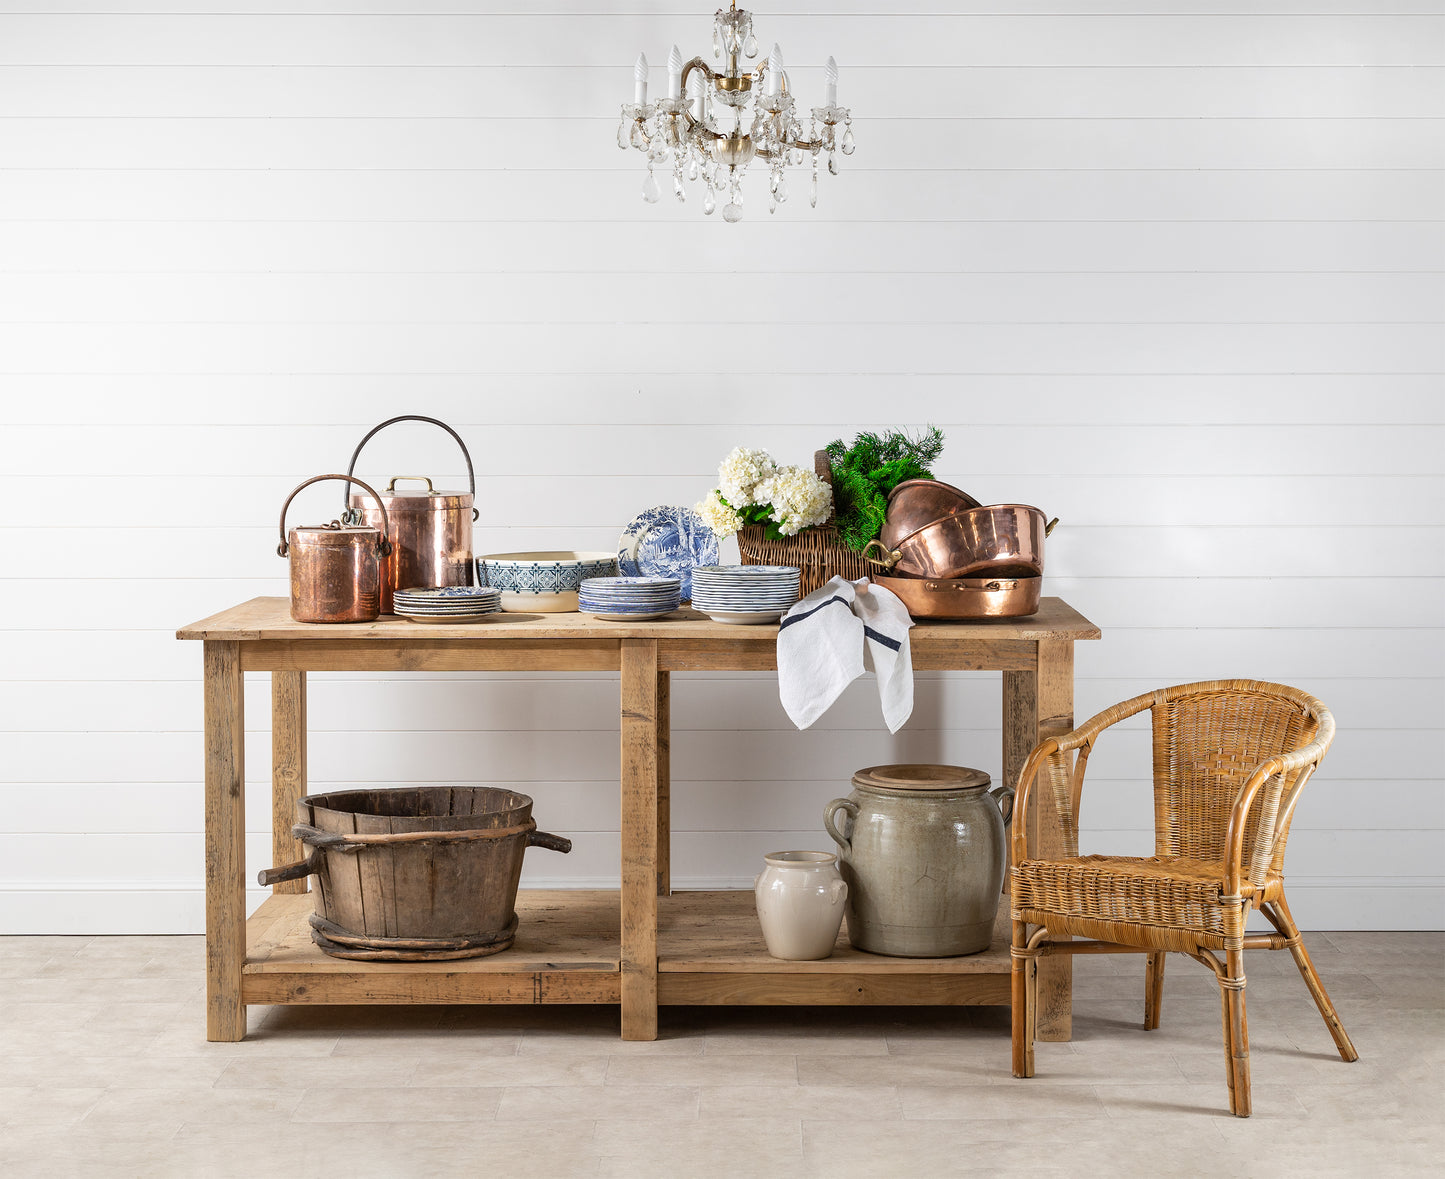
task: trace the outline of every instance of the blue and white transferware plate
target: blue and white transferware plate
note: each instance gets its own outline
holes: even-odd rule
[[[718,540],[711,530],[691,508],[676,506],[658,506],[646,510],[633,519],[619,539],[618,558],[620,572],[627,576],[654,575],[677,577],[681,582],[682,598],[691,596],[691,571],[695,565],[715,565],[719,557]]]
[[[395,590],[394,597],[418,601],[450,600],[457,599],[468,601],[479,599],[489,599],[497,596],[500,591],[488,586],[446,586],[442,587],[418,587]]]

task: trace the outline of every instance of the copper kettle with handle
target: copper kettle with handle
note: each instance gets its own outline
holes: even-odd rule
[[[290,561],[290,614],[294,621],[308,623],[375,622],[380,614],[382,563],[392,550],[385,506],[380,507],[381,529],[370,526],[351,508],[342,513],[341,518],[322,525],[294,527],[287,533],[286,518],[290,503],[300,491],[316,482],[334,479],[356,484],[381,505],[376,493],[369,485],[348,475],[324,474],[307,479],[289,494],[282,509],[280,521],[281,540],[276,552]]]

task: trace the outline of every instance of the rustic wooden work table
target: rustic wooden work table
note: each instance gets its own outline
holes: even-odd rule
[[[294,623],[283,598],[257,598],[182,629],[177,638],[203,640],[204,664],[207,1030],[210,1041],[239,1041],[245,1036],[247,1003],[595,1003],[619,1005],[624,1039],[655,1039],[658,1004],[1008,1004],[1010,935],[1004,911],[990,950],[960,959],[896,959],[855,952],[842,937],[834,957],[816,962],[781,962],[766,955],[749,891],[673,893],[670,886],[670,672],[700,670],[776,670],[776,626],[724,626],[687,611],[669,620],[616,624],[577,614],[502,614],[482,624],[425,626],[398,619],[330,626]],[[306,791],[306,672],[311,671],[611,671],[620,672],[621,792],[621,890],[521,890],[517,906],[521,924],[512,950],[462,962],[370,963],[329,958],[310,942],[306,881],[281,883],[248,921],[245,916],[243,674],[267,670],[272,676],[274,863],[301,859],[305,851],[290,833],[297,801]],[[1072,728],[1073,642],[1101,637],[1099,629],[1058,598],[1046,598],[1031,619],[918,624],[910,639],[916,670],[1002,670],[1003,767],[1011,786],[1037,740]],[[1061,956],[1040,964],[1040,1039],[1069,1039],[1071,1005],[1069,959]],[[1055,846],[1054,816],[1041,814],[1034,846]]]

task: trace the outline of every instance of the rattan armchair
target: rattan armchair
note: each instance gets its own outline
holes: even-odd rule
[[[1011,870],[1013,1075],[1033,1076],[1038,958],[1054,954],[1146,952],[1144,1028],[1158,1028],[1166,952],[1181,952],[1211,968],[1219,982],[1231,1113],[1246,1118],[1251,1109],[1243,950],[1289,949],[1344,1061],[1358,1058],[1312,964],[1284,897],[1283,863],[1290,826],[1300,792],[1328,750],[1334,734],[1333,716],[1319,700],[1294,688],[1248,680],[1218,680],[1165,688],[1115,705],[1065,736],[1043,740],[1032,752],[1020,776],[1012,833]],[[1078,856],[1076,820],[1088,757],[1097,739],[1110,725],[1152,709],[1155,856],[1151,857]],[[1030,858],[1027,816],[1037,788],[1046,791],[1060,816],[1066,856],[1055,859]],[[1247,935],[1246,921],[1251,908],[1261,910],[1277,932]]]

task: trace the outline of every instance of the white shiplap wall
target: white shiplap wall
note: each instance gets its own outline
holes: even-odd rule
[[[480,473],[478,550],[608,546],[642,506],[698,499],[722,452],[746,442],[793,461],[864,425],[940,423],[950,442],[938,473],[986,500],[1034,501],[1065,521],[1050,543],[1050,587],[1105,627],[1105,639],[1078,649],[1077,716],[1158,684],[1225,675],[1280,679],[1311,689],[1335,708],[1342,732],[1297,821],[1290,860],[1296,912],[1312,928],[1442,926],[1442,780],[1442,233],[1445,93],[1439,1],[1267,0],[1226,12],[1188,0],[920,0],[902,14],[875,0],[788,1],[756,15],[761,40],[782,42],[803,99],[820,98],[822,59],[837,55],[860,146],[811,211],[798,198],[769,219],[755,179],[742,225],[639,200],[640,160],[611,141],[637,49],[706,51],[712,6],[630,0],[605,3],[432,0],[420,16],[398,1],[8,0],[0,9],[0,471],[9,507],[0,534],[0,932],[194,930],[201,924],[199,647],[173,641],[174,627],[257,593],[285,592],[273,531],[281,498],[306,475],[340,466],[367,427],[400,411],[444,417],[468,438]],[[616,682],[608,676],[314,676],[312,783],[498,780],[534,793],[543,825],[577,838],[569,859],[533,854],[532,881],[616,879]],[[680,675],[674,692],[678,883],[747,883],[762,851],[825,844],[819,812],[857,766],[895,759],[955,760],[999,772],[996,676],[922,676],[913,723],[890,739],[864,682],[808,734],[790,730],[769,675]],[[1136,725],[1097,753],[1084,817],[1094,849],[1148,847],[1147,734]],[[371,443],[361,473],[461,473],[444,437],[406,427]],[[251,866],[267,862],[268,695],[262,677],[248,686]],[[302,518],[332,514],[331,490],[304,501]]]

